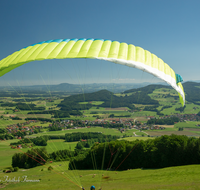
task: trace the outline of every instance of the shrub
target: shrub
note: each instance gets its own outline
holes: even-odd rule
[[[54,167],[50,166],[48,167],[48,171],[50,171],[54,169],[52,168]]]
[[[12,167],[8,167],[6,168],[12,172],[14,172],[14,168]]]
[[[17,172],[19,169],[19,167],[14,167],[14,172]]]

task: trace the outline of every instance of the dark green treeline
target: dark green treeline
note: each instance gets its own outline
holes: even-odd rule
[[[141,141],[137,140],[132,142],[126,141],[113,141],[109,143],[104,143],[96,144],[83,156],[82,154],[78,155],[73,159],[76,169],[116,169],[119,165],[119,170],[122,170],[138,168],[161,168],[165,167],[185,165],[194,164],[200,164],[200,138],[189,137],[185,136],[173,135],[169,136],[165,135],[157,138],[144,141],[142,139]],[[71,169],[72,160],[69,165],[69,169]],[[114,152],[113,156],[110,155]]]

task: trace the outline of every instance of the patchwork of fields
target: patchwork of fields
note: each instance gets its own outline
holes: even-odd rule
[[[39,183],[28,183],[30,189],[49,189],[49,185],[53,189],[80,189],[83,185],[88,190],[92,183],[97,187],[101,187],[104,189],[152,189],[200,189],[200,170],[199,165],[195,165],[165,168],[161,169],[136,169],[125,171],[120,171],[116,172],[112,171],[94,170],[80,170],[68,171],[68,161],[48,163],[44,166],[40,166],[30,169],[21,169],[17,172],[6,174],[11,178],[22,178],[22,176],[27,175],[29,179],[40,179]],[[197,114],[200,109],[200,105],[186,102],[186,106],[183,113],[175,109],[181,108],[177,95],[174,90],[161,88],[153,91],[149,96],[160,103],[157,108],[158,112],[154,111],[145,111],[145,106],[155,106],[151,105],[134,104],[135,108],[134,111],[127,107],[111,108],[113,107],[100,107],[105,101],[90,101],[78,102],[81,105],[93,104],[90,109],[80,110],[84,115],[70,115],[70,117],[61,118],[61,120],[88,120],[93,121],[98,119],[111,120],[110,114],[115,119],[121,118],[128,119],[142,123],[149,121],[149,116],[160,117],[159,112],[164,115],[182,114]],[[199,121],[188,121],[179,122],[174,125],[158,125],[165,128],[161,130],[145,130],[131,129],[127,128],[122,131],[116,128],[104,128],[100,126],[92,127],[94,126],[72,129],[68,129],[57,131],[48,131],[48,127],[51,122],[44,122],[40,121],[26,125],[31,126],[37,125],[42,127],[42,132],[37,134],[27,135],[27,137],[33,138],[45,135],[63,135],[74,132],[100,132],[107,135],[116,135],[121,137],[117,140],[133,141],[137,139],[142,140],[155,139],[157,136],[174,134],[179,135],[186,135],[192,137],[200,137],[200,132]],[[7,97],[1,99],[1,104],[8,103],[15,103],[21,101],[28,104],[35,104],[36,108],[43,106],[47,114],[28,113],[34,110],[21,110],[11,106],[11,107],[0,106],[0,129],[4,129],[7,125],[13,125],[19,123],[24,123],[26,118],[44,118],[56,121],[55,115],[49,112],[52,110],[61,110],[56,106],[64,100],[63,96],[58,96],[46,98],[41,97],[40,101],[36,98],[26,102],[17,98]],[[0,144],[0,188],[9,189],[27,189],[27,183],[9,182],[11,183],[4,182],[5,173],[2,171],[12,165],[12,156],[16,153],[24,153],[31,148],[11,149],[10,143],[18,141],[17,139],[4,141],[2,138]],[[48,153],[60,150],[74,150],[78,142],[65,142],[64,139],[49,140],[46,149]],[[130,96],[134,93],[120,94],[116,96]],[[47,169],[51,164],[53,171]],[[12,119],[18,117],[21,119]],[[183,128],[183,130],[178,129]],[[139,96],[138,103],[140,98]]]

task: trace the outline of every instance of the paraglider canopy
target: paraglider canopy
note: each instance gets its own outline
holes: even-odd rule
[[[53,59],[78,58],[87,58],[104,60],[127,66],[137,68],[141,70],[151,74],[161,79],[166,82],[170,85],[178,92],[180,99],[181,104],[184,106],[185,102],[185,95],[182,84],[179,82],[183,80],[179,75],[175,74],[174,70],[160,58],[146,50],[131,44],[121,43],[117,41],[106,40],[100,39],[94,39],[90,38],[88,39],[82,38],[80,39],[63,39],[43,41],[26,47],[20,50],[13,53],[0,61],[0,76],[1,76],[22,65],[29,62],[38,60]]]
[[[178,83],[183,81],[182,77],[178,74],[176,74],[176,81],[177,85]]]

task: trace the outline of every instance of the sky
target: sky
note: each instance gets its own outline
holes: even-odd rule
[[[38,42],[54,39],[91,38],[97,38],[114,40],[141,47],[155,54],[171,67],[177,73],[181,75],[184,81],[200,80],[200,59],[199,55],[200,49],[200,0],[194,0],[119,0],[75,0],[77,1],[68,0],[0,0],[0,60],[22,48]],[[63,60],[50,60],[31,62],[15,69],[0,78],[0,85],[23,85],[72,83],[76,84],[91,83],[123,83],[160,82],[157,78],[136,69],[102,61],[85,59],[68,59]]]

